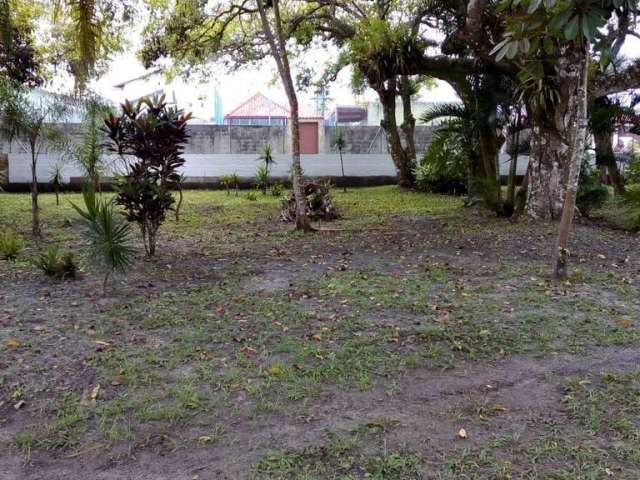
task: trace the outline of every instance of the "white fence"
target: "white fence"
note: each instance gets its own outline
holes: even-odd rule
[[[187,177],[217,177],[233,173],[245,178],[254,178],[259,162],[255,155],[241,154],[185,154],[186,162],[182,170]],[[355,177],[395,176],[396,172],[389,154],[348,154],[343,156],[345,175]],[[336,154],[318,154],[316,155],[302,155],[301,160],[304,174],[312,177],[341,176],[340,156]],[[63,166],[62,172],[63,182],[68,183],[71,177],[82,177],[82,170],[74,163],[62,163],[60,157],[55,155],[42,155],[38,158],[37,167],[38,181],[44,183],[49,181],[53,166],[57,163]],[[9,183],[27,183],[31,181],[30,158],[29,154],[18,154],[10,153],[9,158]],[[271,175],[277,177],[285,177],[289,175],[291,155],[276,155]],[[508,174],[508,155],[500,155],[500,170],[502,175]],[[518,166],[518,175],[524,174],[529,157],[520,156]],[[111,157],[112,170],[120,160],[116,157]]]

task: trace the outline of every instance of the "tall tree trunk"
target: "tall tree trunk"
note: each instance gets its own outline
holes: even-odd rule
[[[520,124],[521,112],[518,110],[516,121],[512,135],[512,150],[510,165],[507,188],[507,204],[514,206],[515,202],[515,191],[516,183],[517,165],[519,152],[520,130]]]
[[[303,182],[300,158],[300,136],[298,99],[295,90],[287,54],[279,7],[279,0],[271,0],[274,16],[275,36],[269,22],[263,0],[257,0],[258,8],[264,33],[269,43],[271,52],[277,66],[290,106],[292,143],[292,180],[294,196],[296,203],[296,229],[307,231],[313,231],[307,214],[306,199],[303,189]]]
[[[37,175],[36,171],[37,163],[37,152],[35,144],[31,144],[31,154],[32,158],[31,165],[31,186],[30,191],[31,199],[32,221],[32,235],[37,238],[41,238],[41,230],[39,218],[38,191]]]
[[[585,147],[587,127],[587,108],[588,58],[589,47],[587,42],[583,45],[575,46],[560,62],[560,78],[563,83],[571,85],[568,98],[569,106],[565,123],[569,148],[565,158],[568,165],[568,176],[566,184],[566,190],[555,250],[556,259],[554,267],[554,276],[558,279],[565,279],[567,275],[569,254],[568,245],[574,214],[579,175]]]
[[[596,163],[598,167],[604,167],[606,170],[610,181],[613,187],[615,195],[620,195],[625,193],[624,181],[618,167],[613,148],[613,132],[594,132],[594,137],[596,156]]]
[[[389,147],[391,156],[397,172],[397,182],[400,187],[412,187],[415,183],[415,178],[414,165],[409,154],[403,147],[397,124],[396,115],[397,81],[395,77],[387,81],[388,85],[380,84],[374,87],[378,95],[383,108],[383,118],[381,122],[381,126],[385,133]]]
[[[401,76],[400,94],[403,108],[403,121],[400,127],[404,138],[404,148],[409,162],[411,163],[412,169],[415,169],[417,158],[415,143],[415,129],[416,121],[412,113],[411,97],[414,90],[410,80],[408,76]]]

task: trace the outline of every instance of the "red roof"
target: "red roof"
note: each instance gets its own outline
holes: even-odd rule
[[[271,100],[260,93],[257,93],[226,115],[225,114],[225,119],[234,118],[290,118],[289,109]]]

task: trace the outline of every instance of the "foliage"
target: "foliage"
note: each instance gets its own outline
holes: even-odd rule
[[[276,163],[273,156],[273,150],[271,144],[266,144],[263,148],[261,154],[258,158],[259,162],[260,161],[264,163],[258,167],[256,173],[256,182],[257,188],[260,188],[265,195],[267,190],[269,181],[269,176],[272,166]]]
[[[628,183],[640,183],[640,155],[636,154],[633,154],[625,171],[626,179]]]
[[[0,253],[5,260],[15,260],[24,247],[24,242],[22,238],[16,233],[10,230],[6,230],[0,234]]]
[[[134,105],[127,101],[122,105],[122,113],[118,118],[112,114],[106,119],[107,133],[112,143],[110,150],[125,157],[126,173],[118,178],[116,203],[123,206],[127,220],[139,224],[146,253],[150,255],[155,255],[157,231],[175,202],[170,190],[175,189],[180,179],[179,168],[185,163],[182,155],[188,136],[186,125],[191,115],[167,106],[164,96],[152,98],[143,98]]]
[[[246,199],[250,201],[255,201],[257,200],[257,196],[255,191],[251,190],[249,191],[248,191],[246,195]]]
[[[44,252],[37,256],[34,262],[35,266],[42,271],[45,275],[57,278],[62,280],[76,277],[77,267],[72,253],[68,252],[62,253],[56,245],[50,245]]]
[[[417,169],[417,184],[419,189],[440,193],[464,193],[467,189],[467,171],[472,153],[477,147],[476,128],[471,113],[461,104],[442,104],[425,111],[421,117],[422,122],[427,123],[437,120],[441,120],[440,125],[435,129],[431,143],[424,155]]]
[[[255,177],[255,182],[256,188],[261,190],[264,195],[266,195],[268,186],[268,172],[266,166],[261,164],[257,167]]]
[[[63,168],[58,162],[51,167],[49,182],[53,189],[55,193],[56,199],[56,205],[59,205],[59,191],[62,184],[62,174]]]
[[[338,151],[340,159],[341,167],[341,171],[343,182],[343,193],[347,191],[346,187],[346,183],[344,169],[343,152],[345,148],[346,144],[346,139],[343,130],[339,128],[336,132],[336,134],[334,138],[333,143],[334,148]]]
[[[110,276],[117,272],[124,272],[133,263],[134,255],[134,249],[131,242],[131,226],[116,215],[113,206],[113,202],[98,198],[91,185],[86,184],[83,191],[84,210],[78,206],[72,203],[73,208],[80,214],[83,219],[86,229],[84,234],[90,245],[89,255],[87,257],[91,263],[95,265],[104,272],[104,283],[105,287]]]
[[[40,74],[40,59],[34,43],[34,31],[36,27],[36,23],[24,13],[28,7],[18,0],[0,0],[0,80],[13,82],[31,87],[41,84],[43,80]]]
[[[238,194],[239,180],[239,176],[235,172],[228,175],[221,176],[219,180],[221,184],[225,187],[227,193],[229,196],[231,187],[233,187],[236,191],[236,197]]]
[[[588,216],[592,211],[600,208],[610,199],[611,195],[607,186],[602,184],[599,177],[599,171],[590,167],[588,162],[584,161],[582,166],[576,200],[576,205],[578,209],[583,215]]]
[[[276,197],[280,197],[282,196],[284,191],[284,187],[281,183],[277,182],[270,187],[270,192],[272,196]]]
[[[106,162],[104,156],[106,149],[105,143],[107,139],[106,135],[102,127],[104,118],[111,112],[111,108],[97,99],[90,99],[85,106],[85,111],[81,128],[82,130],[80,142],[69,147],[68,152],[72,159],[82,170],[84,175],[90,179],[95,190],[100,190],[100,178],[105,174],[106,166]]]

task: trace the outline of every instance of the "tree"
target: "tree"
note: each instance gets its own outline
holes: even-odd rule
[[[553,218],[561,214],[559,229],[555,252],[554,276],[559,279],[566,278],[569,254],[568,243],[574,214],[579,175],[584,154],[587,129],[587,114],[590,56],[597,53],[606,59],[606,50],[598,50],[602,29],[614,14],[619,19],[628,18],[630,8],[635,11],[635,2],[576,0],[566,3],[553,0],[531,2],[526,5],[517,5],[509,0],[504,0],[499,8],[509,12],[504,39],[493,48],[497,61],[505,58],[519,62],[522,97],[533,120],[531,168],[528,184],[527,211],[534,216],[542,212],[543,216]]]
[[[123,206],[127,220],[139,224],[146,253],[150,256],[155,255],[158,229],[165,220],[167,211],[173,208],[174,201],[171,191],[176,189],[180,180],[179,168],[184,165],[183,150],[189,136],[186,127],[191,115],[176,109],[167,107],[164,96],[151,98],[144,98],[133,104],[127,101],[122,106],[122,114],[117,117],[112,114],[105,120],[107,134],[111,142],[109,149],[123,158],[126,170],[118,179],[116,203]]]
[[[34,45],[34,23],[28,14],[28,6],[16,0],[0,0],[0,79],[28,86],[36,86],[42,83],[38,54]]]
[[[290,36],[288,19],[292,14],[277,0],[230,0],[210,6],[206,3],[193,0],[178,1],[169,12],[156,12],[156,21],[148,26],[147,44],[141,55],[148,66],[162,57],[171,57],[177,68],[200,67],[207,68],[212,62],[222,61],[235,68],[258,62],[270,56],[275,62],[281,82],[288,99],[290,110],[293,190],[297,207],[296,228],[306,231],[312,230],[306,211],[300,155],[299,122],[298,100],[291,71],[288,49],[286,43]]]
[[[263,172],[262,175],[257,173],[256,178],[263,177],[258,182],[262,188],[264,194],[266,194],[269,182],[269,176],[272,166],[276,163],[273,154],[272,145],[268,144],[264,146],[261,154],[258,158],[259,161],[263,162],[263,165],[261,166],[262,170],[257,170]]]
[[[17,141],[31,155],[31,180],[30,184],[31,196],[32,224],[32,235],[37,238],[41,237],[41,230],[39,217],[37,164],[39,155],[49,148],[53,149],[63,143],[65,135],[58,122],[64,119],[68,111],[68,105],[56,97],[38,103],[27,96],[21,87],[5,85],[3,89],[0,85],[0,133],[9,141]]]

